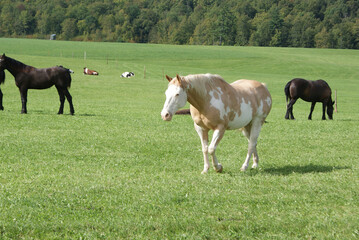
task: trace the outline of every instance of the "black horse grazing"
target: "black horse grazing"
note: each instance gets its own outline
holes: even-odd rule
[[[2,70],[0,70],[0,84],[4,83],[5,79],[5,72]],[[0,110],[4,110],[3,104],[2,103],[3,95],[0,87]]]
[[[299,78],[295,78],[287,83],[284,90],[285,92],[287,104],[287,111],[284,119],[295,119],[293,115],[293,106],[299,97],[300,98],[308,102],[312,102],[310,113],[307,119],[312,120],[312,113],[314,109],[316,102],[322,102],[323,106],[323,111],[322,120],[326,120],[325,114],[325,110],[327,107],[327,112],[329,119],[333,119],[333,107],[334,103],[331,97],[331,89],[327,83],[323,80],[310,81],[303,79]],[[290,100],[288,105],[288,99]]]
[[[71,84],[71,76],[70,74],[71,70],[61,66],[57,66],[49,68],[38,69],[34,67],[26,65],[16,60],[6,56],[3,54],[0,58],[0,71],[6,69],[14,76],[16,85],[19,89],[21,97],[22,104],[22,108],[21,113],[27,113],[26,102],[27,104],[27,93],[28,89],[44,89],[49,88],[54,85],[57,89],[60,99],[60,106],[58,114],[63,114],[63,112],[65,97],[66,96],[70,106],[70,114],[73,115],[74,114],[74,110],[72,102],[72,97],[68,90]]]

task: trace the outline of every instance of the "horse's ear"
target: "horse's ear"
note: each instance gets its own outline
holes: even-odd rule
[[[173,79],[167,75],[166,74],[166,78],[169,82]]]
[[[181,87],[182,83],[182,79],[181,78],[177,73],[176,77]]]

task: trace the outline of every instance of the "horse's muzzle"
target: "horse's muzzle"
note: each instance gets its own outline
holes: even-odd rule
[[[168,112],[163,112],[162,111],[161,116],[164,121],[171,121],[172,117],[172,116],[173,115]]]

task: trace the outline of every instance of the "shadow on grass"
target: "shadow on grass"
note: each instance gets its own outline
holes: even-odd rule
[[[28,114],[47,115],[55,115],[62,116],[60,115],[67,116],[67,115],[71,116],[70,112],[65,112],[65,110],[63,114],[58,114],[57,111],[51,112],[43,110],[33,110],[29,112],[28,113]],[[99,116],[95,114],[85,113],[79,114],[75,112],[74,116],[89,117],[90,117]]]
[[[350,169],[350,167],[344,166],[345,167],[339,166],[330,166],[320,165],[310,164],[305,166],[287,165],[288,166],[269,168],[263,169],[263,172],[274,175],[288,175],[297,173],[301,174],[314,173],[324,173],[331,172],[339,170],[348,169]]]

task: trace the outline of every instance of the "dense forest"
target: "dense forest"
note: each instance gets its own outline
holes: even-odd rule
[[[213,45],[229,45],[274,46],[293,47],[342,48],[359,49],[359,0],[131,0],[1,0],[0,5],[0,37],[14,37],[49,38],[50,34],[57,34],[57,39],[83,41],[104,41],[150,43]]]

